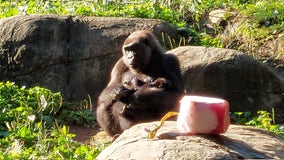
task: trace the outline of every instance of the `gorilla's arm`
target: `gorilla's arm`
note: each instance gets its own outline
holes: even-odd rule
[[[123,86],[121,82],[122,74],[124,72],[128,69],[127,68],[124,64],[122,60],[120,59],[115,65],[111,73],[111,79],[108,84],[107,86],[102,92],[98,98],[96,114],[97,114],[97,121],[102,128],[110,135],[113,133],[121,132],[121,128],[118,123],[119,121],[120,123],[119,116],[120,118],[119,111],[120,110],[122,110],[124,105],[126,105],[116,99],[116,98],[120,97],[122,99],[124,98],[119,91],[122,86]]]
[[[167,79],[171,82],[173,87],[172,90],[174,90],[178,92],[184,93],[184,85],[181,73],[179,61],[175,55],[169,54],[165,54],[165,55],[162,62],[163,62],[164,69],[164,73],[166,74]]]

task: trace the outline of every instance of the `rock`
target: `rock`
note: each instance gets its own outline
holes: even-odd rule
[[[162,139],[154,138],[156,139],[147,139],[144,129],[145,127],[149,128],[153,128],[160,123],[158,122],[145,123],[136,125],[129,129],[124,131],[112,144],[100,153],[96,159],[100,160],[101,159],[280,159],[284,158],[284,139],[264,130],[245,126],[231,125],[226,133],[222,135],[192,135],[188,136],[178,133],[175,121],[166,121],[165,125],[156,133],[161,136]]]
[[[220,26],[224,28],[226,27],[228,23],[226,19],[227,19],[235,15],[237,13],[227,11],[224,9],[217,9],[210,11],[208,15],[208,18],[212,24],[216,26]]]
[[[116,61],[121,55],[121,49],[123,41],[131,32],[141,29],[147,29],[151,30],[160,38],[162,33],[173,38],[177,37],[177,31],[169,24],[161,20],[130,18],[85,17],[60,16],[54,15],[25,15],[23,16],[16,16],[8,18],[0,19],[0,81],[14,81],[17,85],[31,87],[37,85],[51,89],[53,91],[60,91],[65,99],[77,101],[86,98],[89,94],[94,104],[96,103],[96,98],[109,80],[110,71]],[[165,39],[165,45],[169,42]]]
[[[208,17],[212,24],[213,23],[217,25],[219,25],[220,22],[225,19],[226,10],[222,9],[215,9],[217,10],[210,11],[209,16],[210,17]]]
[[[230,18],[231,19],[235,17],[236,17],[237,13],[235,12],[230,11],[225,9],[215,9],[211,11],[210,11],[208,15],[208,19],[209,21],[205,20],[208,22],[203,26],[206,26],[206,30],[208,34],[216,36],[216,35],[225,29],[229,28],[227,27],[230,22]]]
[[[167,52],[177,55],[180,61],[186,90],[188,94],[193,94],[197,95],[210,96],[226,99],[229,103],[231,112],[240,111],[248,111],[255,113],[260,110],[264,110],[271,111],[271,108],[277,106],[281,101],[281,81],[273,74],[271,70],[254,59],[247,55],[235,50],[214,48],[191,46],[186,46],[177,48]]]

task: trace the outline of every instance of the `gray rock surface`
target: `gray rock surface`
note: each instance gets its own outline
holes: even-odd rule
[[[180,61],[186,90],[188,94],[204,95],[223,98],[229,101],[230,107],[230,111],[248,111],[255,113],[260,110],[264,110],[271,111],[271,107],[276,107],[281,101],[281,97],[282,93],[280,80],[276,77],[270,69],[249,56],[240,52],[235,50],[215,48],[194,46],[186,46],[182,47],[179,47],[173,50],[167,52],[177,55]],[[283,113],[282,118],[283,120]]]
[[[145,123],[136,125],[129,129],[124,131],[122,135],[115,140],[111,145],[101,152],[99,156],[95,159],[101,160],[102,159],[135,159],[139,160],[150,159],[152,160],[157,159],[166,159],[170,160],[175,159],[232,159],[284,159],[284,140],[265,130],[245,126],[231,125],[226,133],[218,136],[208,135],[182,135],[178,133],[175,121],[166,121],[165,125],[158,131],[157,135],[162,137],[160,139],[156,138],[152,139],[146,139],[147,134],[144,130],[145,127],[152,129],[160,123],[158,122]]]

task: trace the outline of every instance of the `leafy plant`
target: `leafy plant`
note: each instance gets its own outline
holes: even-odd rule
[[[245,124],[248,125],[254,126],[259,128],[263,128],[275,133],[280,136],[284,137],[284,125],[275,124],[274,119],[273,113],[274,112],[270,113],[266,111],[258,111],[258,116],[253,118]]]
[[[62,103],[62,99],[60,93],[53,93],[49,90],[43,88],[37,87],[32,88],[34,89],[25,89],[25,87],[19,87],[13,83],[9,82],[4,83],[0,81],[0,106],[2,111],[0,117],[0,125],[2,131],[7,129],[6,127],[10,121],[14,120],[18,123],[24,123],[27,119],[31,119],[31,117],[36,121],[44,121],[48,125],[54,122],[54,117],[60,108]]]
[[[268,111],[259,111],[257,112],[257,116],[253,117],[251,117],[251,113],[249,112],[238,112],[230,113],[230,116],[234,123],[238,124],[254,126],[255,127],[266,129],[280,136],[284,137],[284,125],[276,124],[275,125],[274,116],[274,110],[272,110],[272,113],[266,112]]]
[[[84,125],[89,127],[93,127],[95,126],[95,122],[96,118],[94,111],[93,113],[91,100],[90,96],[88,100],[85,99],[78,103],[65,103],[62,108],[63,108],[59,115],[60,118],[59,119],[63,121],[66,124],[79,124]]]
[[[248,20],[254,20],[253,24],[254,23],[256,23],[261,26],[262,25],[269,26],[277,24],[281,24],[284,19],[284,8],[282,7],[284,4],[284,2],[279,0],[268,0],[266,1],[259,1],[254,4],[249,4],[247,5],[245,10],[242,11],[243,14],[251,17],[253,17]]]
[[[68,133],[68,127],[59,122],[64,122],[60,118],[61,112],[66,110],[62,108],[62,98],[60,93],[54,93],[47,89],[36,87],[28,89],[24,87],[19,87],[11,82],[0,82],[0,155],[0,159],[94,159],[99,153],[104,146],[98,147],[80,143],[73,140],[75,135]],[[76,117],[90,118],[93,120],[93,115],[80,115]],[[75,117],[67,117],[71,119]]]
[[[239,124],[244,124],[249,121],[251,113],[247,111],[248,112],[236,112],[230,113],[230,116],[234,123]]]

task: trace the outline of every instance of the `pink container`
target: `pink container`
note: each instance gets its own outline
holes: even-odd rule
[[[180,132],[185,133],[196,134],[200,133],[205,134],[220,134],[226,132],[228,128],[230,123],[229,110],[229,105],[227,101],[222,99],[209,97],[195,96],[184,96],[180,102],[180,110],[177,121],[177,126]]]

